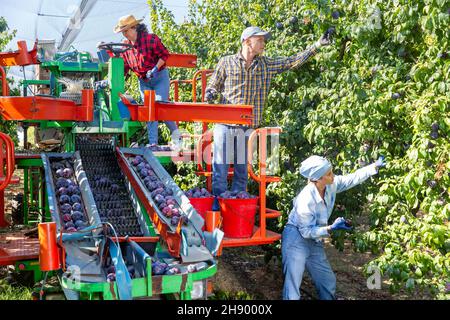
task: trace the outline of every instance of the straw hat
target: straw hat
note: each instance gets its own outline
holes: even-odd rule
[[[130,28],[139,24],[143,19],[140,19],[136,20],[136,18],[132,15],[128,15],[120,18],[118,23],[113,30],[115,34],[116,33],[122,32]]]

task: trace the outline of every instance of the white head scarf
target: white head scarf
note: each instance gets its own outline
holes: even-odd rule
[[[314,155],[308,158],[301,163],[300,170],[300,174],[305,177],[313,181],[317,181],[329,171],[332,167],[330,162],[326,158]]]

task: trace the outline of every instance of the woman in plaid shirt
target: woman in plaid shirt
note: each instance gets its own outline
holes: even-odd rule
[[[143,19],[136,20],[133,15],[128,15],[120,18],[118,23],[114,30],[115,34],[121,32],[126,39],[124,43],[132,44],[133,48],[120,54],[124,61],[124,73],[127,77],[130,70],[134,72],[138,77],[141,97],[144,101],[144,90],[155,90],[157,101],[169,101],[169,89],[170,85],[169,72],[164,63],[170,55],[168,51],[157,35],[148,32],[147,28],[144,24],[140,23]],[[158,121],[147,122],[149,147],[153,148],[158,145]],[[165,121],[172,134],[177,128],[176,123],[172,121]]]

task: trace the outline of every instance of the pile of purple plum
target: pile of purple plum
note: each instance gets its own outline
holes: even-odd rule
[[[84,213],[84,209],[82,203],[80,188],[73,179],[73,169],[66,164],[59,163],[55,166],[56,185],[56,194],[62,219],[64,225],[64,229],[68,232],[73,232],[84,229],[88,226],[87,220]]]
[[[120,201],[120,187],[118,184],[114,183],[107,177],[100,175],[94,175],[90,184],[92,188],[95,188],[96,193],[94,194],[94,198],[96,202],[101,201]]]
[[[185,221],[181,214],[181,211],[173,195],[173,190],[165,186],[155,173],[152,168],[142,156],[137,156],[129,160],[147,188],[151,193],[152,198],[164,216],[170,219],[170,223],[174,226],[178,225],[180,221],[185,222]]]
[[[190,198],[209,198],[214,196],[205,188],[196,187],[184,192],[187,197]]]
[[[172,275],[181,273],[180,269],[176,267],[170,267],[168,264],[157,260],[158,261],[152,262],[152,275]]]
[[[253,195],[245,191],[226,191],[220,194],[220,198],[229,199],[252,199],[257,197]]]
[[[111,264],[110,266],[106,268],[107,278],[107,282],[114,282],[116,279],[116,271],[115,266]],[[128,264],[127,267],[127,269],[132,279],[135,278],[136,274],[134,266],[130,264]]]
[[[152,152],[165,151],[171,151],[171,148],[168,146],[151,145],[148,147]]]

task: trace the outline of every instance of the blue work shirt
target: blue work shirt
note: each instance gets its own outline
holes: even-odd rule
[[[321,242],[321,238],[329,236],[327,231],[328,221],[333,209],[335,202],[336,194],[347,190],[363,182],[373,175],[377,174],[377,168],[373,163],[358,170],[351,174],[340,176],[335,176],[332,184],[326,186],[324,197],[323,199],[314,183],[310,183],[302,189],[302,191],[293,199],[293,208],[289,215],[287,224],[290,224],[298,228],[303,238],[308,239],[313,239]]]

